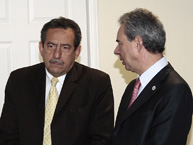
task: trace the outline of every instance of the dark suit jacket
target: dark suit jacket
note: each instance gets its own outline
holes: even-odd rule
[[[51,126],[52,145],[106,145],[113,130],[114,118],[114,109],[112,89],[110,79],[108,75],[100,71],[93,69],[87,67],[77,63],[75,63],[73,67],[67,75],[62,88]],[[43,63],[17,70],[11,73],[6,86],[5,95],[5,101],[0,122],[0,145],[42,145],[44,124],[45,100],[45,80],[46,78],[45,67]]]
[[[112,138],[112,144],[115,145],[186,145],[187,136],[191,125],[193,103],[191,90],[187,84],[172,67],[170,64],[169,64],[158,73],[149,83],[144,89],[129,109],[127,109],[130,101],[135,82],[135,79],[128,85],[122,98],[117,117],[116,124]]]

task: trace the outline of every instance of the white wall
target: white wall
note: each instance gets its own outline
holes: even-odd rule
[[[138,7],[146,8],[150,10],[160,18],[165,27],[167,40],[166,41],[166,50],[165,54],[168,60],[181,75],[189,84],[193,91],[193,79],[191,74],[193,71],[193,56],[192,58],[193,50],[192,42],[193,40],[193,0],[130,0],[99,0],[99,31],[100,69],[110,74],[111,79],[113,87],[114,94],[115,100],[115,112],[117,113],[118,105],[119,107],[120,100],[128,82],[137,76],[131,72],[127,72],[124,67],[119,60],[118,57],[113,54],[113,52],[116,46],[116,37],[117,31],[119,27],[118,20],[123,13],[128,12]],[[193,134],[192,128],[189,137],[189,145],[193,145]]]

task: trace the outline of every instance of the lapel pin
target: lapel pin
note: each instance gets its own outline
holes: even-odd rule
[[[156,90],[156,86],[153,86],[152,89],[153,91]]]

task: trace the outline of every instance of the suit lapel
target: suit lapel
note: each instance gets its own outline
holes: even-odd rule
[[[34,78],[32,78],[34,82],[35,82],[33,86],[34,86],[34,91],[31,92],[35,94],[34,95],[36,98],[37,104],[36,102],[37,106],[37,111],[39,112],[36,112],[40,115],[38,115],[38,119],[40,119],[41,128],[42,127],[44,126],[44,122],[45,108],[45,85],[46,79],[45,66],[42,64],[41,63],[40,69],[38,71],[37,77],[36,75]]]
[[[40,119],[40,124],[43,129],[44,125],[45,109],[45,93],[46,77],[45,66],[42,62],[36,71],[39,73],[35,73],[33,74],[35,75],[30,78],[32,83],[32,91],[30,94],[33,96],[35,96],[35,102],[37,102],[33,105],[36,105],[37,111],[39,121]],[[76,63],[75,63],[73,67],[69,72],[67,75],[63,85],[63,87],[61,91],[56,109],[55,114],[57,114],[60,110],[66,103],[76,88],[77,86],[75,82],[78,78],[82,71],[82,67]]]
[[[81,70],[79,66],[78,66],[76,62],[73,67],[68,73],[65,79],[61,92],[59,98],[58,103],[56,107],[55,115],[57,115],[57,114],[61,109],[67,102],[70,97],[74,91],[76,89],[77,85],[75,82],[78,78],[78,74],[81,74]]]
[[[135,112],[145,103],[159,90],[161,86],[161,82],[164,80],[165,80],[166,77],[171,70],[173,70],[172,66],[169,64],[161,70],[148,84],[140,94],[133,104],[132,104],[130,108],[126,110],[124,115],[120,122],[121,123],[125,120],[129,118],[129,116]],[[132,93],[131,92],[129,98],[131,98]],[[132,89],[134,87],[133,83],[132,85]]]
[[[129,103],[131,99],[132,93],[134,86],[134,85],[136,81],[137,80],[134,80],[130,82],[125,91],[122,98],[119,108],[117,115],[116,122],[116,124],[119,124],[119,122],[124,115],[125,115],[125,111],[128,109]]]

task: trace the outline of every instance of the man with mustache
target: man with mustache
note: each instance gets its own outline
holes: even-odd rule
[[[72,20],[61,17],[56,19],[53,19],[44,25],[41,31],[41,41],[39,44],[39,49],[44,61],[45,62],[36,65],[19,69],[11,73],[6,86],[5,95],[5,101],[0,122],[0,145],[72,145],[106,145],[113,130],[114,118],[114,106],[112,89],[109,75],[99,70],[93,69],[75,62],[75,59],[79,56],[81,49],[80,43],[81,41],[81,31],[77,23]]]
[[[174,69],[169,62],[167,62],[166,58],[163,54],[166,36],[165,35],[165,31],[162,24],[159,19],[148,10],[139,8],[123,15],[120,19],[120,27],[117,34],[117,40],[118,45],[113,52],[120,57],[120,59],[125,66],[126,70],[134,72],[138,75],[137,79],[130,82],[125,91],[120,104],[115,127],[112,137],[112,145],[186,145],[187,138],[191,125],[193,104],[191,91],[188,85],[178,73]]]

